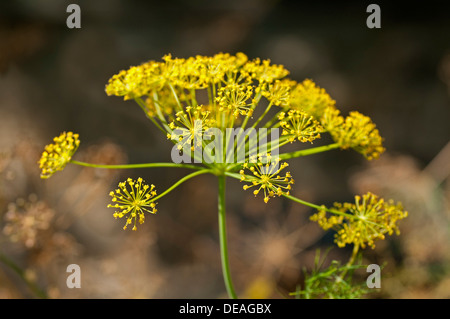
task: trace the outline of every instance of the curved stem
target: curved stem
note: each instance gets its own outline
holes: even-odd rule
[[[211,170],[207,169],[203,169],[185,176],[179,180],[174,184],[159,195],[153,198],[152,201],[155,201],[170,192],[184,182],[196,176],[207,173],[211,173]]]
[[[233,283],[232,283],[229,265],[227,245],[226,226],[225,195],[225,191],[226,177],[223,175],[218,175],[218,215],[219,228],[220,246],[222,269],[223,277],[228,294],[231,299],[237,299],[237,296],[234,290]]]
[[[337,143],[333,143],[333,144],[326,145],[297,151],[287,153],[283,153],[278,156],[281,160],[287,160],[289,159],[298,157],[311,155],[331,150],[339,148],[341,146]],[[278,147],[280,147],[288,143],[289,142],[287,139],[280,143],[279,143]],[[238,163],[229,167],[232,169],[242,164]]]
[[[296,158],[297,157],[310,155],[330,150],[335,149],[340,147],[341,146],[337,143],[333,143],[333,144],[326,145],[297,151],[293,152],[280,154],[280,159],[285,160],[292,158]]]
[[[293,196],[285,194],[283,194],[281,195],[296,202],[312,208],[316,209],[320,211],[323,210],[328,212],[334,214],[350,218],[353,218],[354,216],[355,215],[348,214],[343,212],[328,208],[327,207],[323,205],[321,206],[305,201]]]
[[[125,169],[144,168],[167,167],[187,168],[197,170],[202,170],[205,168],[201,166],[192,165],[188,164],[166,163],[152,163],[130,164],[109,165],[101,164],[95,164],[89,163],[73,160],[71,160],[70,163],[82,166],[89,167],[97,168],[114,169]]]

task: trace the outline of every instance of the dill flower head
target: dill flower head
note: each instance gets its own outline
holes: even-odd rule
[[[160,80],[160,76],[156,76],[161,74],[160,65],[152,61],[141,65],[132,67],[127,70],[123,70],[121,71],[110,79],[106,87],[106,94],[111,95],[123,96],[125,101],[134,98],[139,97],[148,93],[150,89],[159,84]]]
[[[321,137],[320,133],[323,132],[323,129],[319,122],[315,120],[312,116],[302,111],[298,110],[289,110],[287,114],[285,112],[281,112],[278,117],[280,121],[280,125],[283,129],[282,131],[282,135],[288,136],[291,143],[297,139],[301,142],[310,142]]]
[[[200,141],[209,128],[218,128],[223,132],[236,126],[255,128],[259,124],[265,128],[281,128],[284,141],[292,141],[310,142],[321,137],[322,132],[327,131],[342,149],[354,149],[370,160],[377,158],[384,150],[379,132],[370,118],[357,112],[352,112],[346,117],[341,116],[335,102],[326,91],[309,79],[299,83],[286,77],[289,73],[284,67],[259,58],[249,60],[245,53],[232,54],[220,53],[212,56],[197,56],[186,58],[176,58],[169,55],[164,56],[161,61],[149,61],[122,71],[112,77],[106,86],[106,94],[121,96],[127,99],[134,99],[153,122],[173,141],[178,140],[177,147],[183,148],[189,144],[192,150],[207,145],[196,144],[195,140]],[[275,114],[268,112],[272,105],[279,106]],[[260,102],[264,97],[269,103]]]
[[[339,247],[343,247],[348,244],[358,245],[362,248],[369,246],[375,248],[375,240],[384,239],[386,234],[391,235],[394,233],[399,234],[397,222],[402,219],[406,218],[408,214],[400,203],[395,204],[392,200],[387,201],[369,192],[363,196],[355,195],[355,203],[335,203],[333,209],[338,214],[327,217],[325,210],[321,210],[317,213],[311,216],[311,220],[316,221],[322,228],[327,229],[332,228],[336,230],[335,241]]]
[[[321,120],[323,126],[331,135],[334,141],[340,145],[341,149],[346,149],[351,148],[360,153],[369,160],[378,158],[386,149],[382,146],[383,139],[380,135],[376,126],[369,117],[355,111],[352,112],[346,117],[341,116],[339,110],[332,108],[327,108],[324,113]]]
[[[263,60],[256,58],[255,60],[249,61],[243,65],[242,70],[243,74],[245,74],[251,78],[255,79],[261,83],[271,83],[276,80],[280,79],[288,75],[289,71],[285,69],[283,65],[272,64],[269,59]]]
[[[116,218],[121,218],[126,217],[126,222],[123,229],[126,229],[128,225],[133,224],[132,230],[137,230],[136,223],[138,219],[140,224],[144,223],[145,219],[145,212],[153,214],[157,213],[156,204],[153,199],[156,195],[155,186],[144,184],[144,180],[139,177],[136,181],[129,178],[125,181],[119,183],[118,187],[115,191],[111,191],[109,195],[112,197],[112,202],[115,204],[110,204],[106,207],[112,207],[118,209],[113,215]]]
[[[205,110],[203,106],[192,107],[188,106],[185,111],[180,111],[176,113],[176,117],[174,121],[170,122],[169,127],[172,131],[170,134],[166,134],[168,139],[178,140],[177,146],[179,150],[183,149],[185,145],[188,145],[191,150],[194,151],[194,149],[202,146],[202,140],[205,136],[207,129],[213,127],[215,122],[214,119],[209,118],[210,112]]]
[[[370,118],[358,112],[353,111],[346,117],[343,130],[345,133],[340,136],[343,140],[343,145],[348,145],[365,156],[369,160],[378,158],[385,150],[382,144],[383,139],[380,135],[378,130]]]
[[[158,90],[158,97],[156,100],[153,95],[146,98],[143,105],[147,116],[151,117],[155,117],[158,113],[158,108],[162,114],[170,115],[171,116],[177,108],[177,102],[171,90],[166,87]],[[177,96],[186,96],[185,93],[178,90]]]
[[[216,100],[219,106],[219,111],[221,112],[227,109],[229,109],[236,118],[239,115],[246,115],[251,116],[254,110],[249,107],[252,105],[251,100],[253,93],[253,87],[250,85],[246,85],[234,83],[230,83],[220,88],[217,94]]]
[[[330,107],[334,107],[336,102],[330,96],[324,89],[319,87],[310,79],[307,79],[300,83],[293,88],[290,94],[290,104],[291,108],[301,110],[313,116],[317,120],[321,118],[326,108]]]
[[[280,164],[280,158],[272,158],[271,154],[258,155],[258,160],[256,163],[256,156],[250,159],[250,162],[255,164],[244,163],[243,168],[250,170],[253,175],[246,175],[244,169],[240,170],[241,180],[242,181],[251,183],[243,186],[244,191],[253,187],[254,187],[253,193],[255,196],[262,190],[264,194],[264,202],[267,203],[271,197],[280,196],[283,194],[289,195],[289,192],[294,181],[289,171],[283,176],[279,175],[281,171],[288,166],[288,163],[284,162]]]
[[[150,116],[156,116],[155,103],[160,107],[163,115],[170,115],[165,113],[164,99],[161,95],[167,97],[171,94],[177,95],[175,103],[178,112],[187,105],[195,105],[192,101],[196,99],[196,91],[203,90],[208,90],[210,104],[219,107],[229,112],[229,116],[244,115],[251,116],[253,111],[249,106],[257,92],[255,88],[266,88],[267,93],[277,104],[286,102],[287,90],[278,84],[272,85],[272,83],[286,76],[289,72],[281,65],[271,64],[270,60],[262,60],[258,58],[249,61],[247,56],[241,52],[234,55],[220,53],[213,56],[197,56],[186,59],[182,58],[174,58],[170,55],[165,55],[161,61],[149,61],[137,66],[132,66],[127,70],[123,70],[110,78],[105,90],[108,95],[123,96],[125,100],[130,99],[143,99],[149,107]]]
[[[290,94],[292,83],[295,81],[287,80],[275,80],[274,84],[270,84],[263,86],[263,90],[261,92],[262,95],[267,98],[268,101],[275,105],[280,106],[287,106],[290,101]]]
[[[340,115],[340,110],[333,106],[332,106],[325,108],[320,118],[320,122],[324,129],[332,134],[331,132],[340,128],[343,124],[345,120],[343,116]]]
[[[71,159],[73,155],[79,147],[80,140],[78,139],[79,135],[72,132],[63,132],[57,137],[53,139],[54,143],[47,145],[39,161],[41,172],[40,177],[44,179],[48,178],[58,171],[63,170],[66,165]]]

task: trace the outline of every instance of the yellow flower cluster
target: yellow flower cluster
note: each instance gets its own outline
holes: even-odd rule
[[[160,123],[166,130],[168,135],[173,135],[169,128],[180,126],[176,123],[183,114],[188,118],[189,109],[195,110],[202,104],[202,112],[208,111],[210,116],[200,118],[203,127],[210,127],[212,118],[215,126],[223,130],[242,123],[241,115],[245,117],[245,123],[256,114],[262,114],[257,123],[267,114],[269,109],[255,113],[262,96],[269,102],[268,108],[272,105],[279,107],[274,117],[266,123],[265,127],[282,127],[284,135],[288,135],[290,143],[295,140],[311,142],[321,137],[320,133],[328,132],[336,143],[343,149],[352,148],[370,160],[377,158],[384,150],[379,132],[369,117],[357,112],[352,112],[346,117],[341,116],[335,102],[325,90],[319,87],[311,80],[307,79],[300,83],[285,77],[290,73],[281,65],[272,64],[270,60],[262,60],[258,58],[251,60],[242,52],[235,55],[220,53],[213,56],[198,56],[187,58],[174,58],[168,54],[160,61],[149,61],[122,71],[112,77],[106,87],[107,94],[121,96],[125,99],[135,99],[149,117]],[[188,125],[183,126],[192,132]]]
[[[234,55],[221,53],[213,56],[197,56],[186,59],[180,58],[173,58],[169,55],[165,56],[160,62],[151,61],[123,70],[111,78],[106,86],[106,93],[110,95],[123,96],[125,100],[134,99],[143,105],[148,116],[157,117],[164,122],[168,116],[168,123],[174,118],[173,112],[183,111],[187,106],[196,107],[202,91],[208,96],[208,105],[217,120],[217,125],[222,128],[234,123],[234,119],[240,115],[251,117],[254,109],[262,96],[266,97],[275,105],[284,105],[288,103],[289,87],[278,81],[289,73],[283,66],[271,64],[270,60],[260,60],[259,58],[249,61],[247,56],[241,52]]]
[[[290,94],[292,87],[295,81],[284,79],[282,80],[277,80],[272,84],[267,84],[261,89],[261,93],[268,101],[274,105],[282,107],[289,106],[290,102]]]
[[[253,87],[250,85],[240,85],[236,83],[229,83],[219,89],[216,99],[218,106],[218,111],[223,112],[227,109],[231,111],[234,116],[243,115],[251,116],[253,113],[253,109],[251,108],[253,101],[252,102],[253,91]]]
[[[261,83],[271,83],[276,80],[284,77],[288,75],[289,71],[284,68],[284,66],[271,64],[271,60],[263,60],[256,58],[255,60],[249,61],[242,66],[242,74],[250,78],[255,79]]]
[[[290,105],[292,109],[300,110],[305,112],[313,116],[316,120],[320,120],[323,114],[328,107],[335,107],[336,102],[330,96],[324,89],[317,86],[313,81],[309,79],[305,79],[303,82],[294,86],[290,94]]]
[[[182,92],[174,88],[175,96],[170,88],[165,87],[158,91],[158,94],[153,94],[153,96],[146,98],[143,104],[146,114],[150,117],[154,117],[158,116],[158,111],[165,115],[172,115],[179,106],[176,97],[180,96],[180,99],[186,100],[190,100],[187,93]]]
[[[334,141],[339,144],[342,149],[352,148],[363,155],[369,160],[376,159],[383,153],[385,149],[382,145],[383,140],[376,126],[369,117],[355,111],[352,112],[346,117],[341,116],[339,110],[330,107],[326,109],[322,118],[322,124],[326,130],[330,133]]]
[[[321,137],[320,133],[322,133],[323,129],[319,122],[315,120],[312,116],[302,111],[298,110],[289,110],[287,114],[285,112],[281,112],[278,117],[280,121],[280,125],[283,129],[282,131],[282,135],[288,136],[291,143],[297,139],[301,142],[312,142],[316,139]]]
[[[362,196],[355,196],[355,203],[335,203],[333,209],[326,209],[325,207],[317,213],[311,216],[311,220],[316,222],[325,230],[332,228],[336,230],[335,239],[336,243],[339,247],[343,247],[348,244],[353,244],[363,248],[367,246],[375,248],[375,240],[384,239],[386,234],[391,235],[394,233],[399,234],[399,230],[397,224],[399,220],[406,218],[408,214],[400,203],[395,204],[392,200],[387,201],[369,192]],[[327,212],[332,214],[329,218]]]
[[[211,117],[215,119],[215,126],[223,129],[241,122],[238,116],[252,117],[262,97],[266,98],[270,104],[280,107],[277,116],[284,135],[289,135],[289,141],[312,141],[319,138],[322,131],[328,131],[334,140],[343,149],[352,148],[370,160],[378,157],[384,150],[379,132],[368,116],[352,111],[346,119],[340,115],[335,102],[325,90],[319,87],[309,78],[300,83],[286,78],[289,73],[282,65],[276,65],[267,60],[256,59],[250,60],[243,52],[235,55],[220,53],[213,56],[197,56],[184,59],[166,55],[160,62],[150,61],[123,71],[113,76],[106,87],[107,94],[121,96],[125,99],[135,98],[149,117],[157,118],[162,124],[175,122],[180,116],[181,112],[187,113],[187,108],[195,108],[201,104],[211,113]],[[200,98],[208,96],[208,103],[199,103]],[[268,122],[272,125],[276,123],[276,118]],[[307,129],[298,130],[307,124]],[[203,127],[209,126],[204,122]],[[204,91],[203,96],[199,91]]]
[[[188,145],[193,152],[195,148],[202,147],[202,140],[204,137],[205,131],[214,126],[215,120],[209,118],[210,112],[205,110],[204,106],[198,106],[194,108],[188,106],[185,111],[177,111],[175,120],[170,123],[169,126],[172,132],[167,134],[167,138],[177,140],[180,142],[177,146],[179,150],[183,149],[185,145]]]
[[[267,203],[271,197],[280,196],[283,194],[289,195],[289,191],[291,190],[291,185],[295,183],[289,171],[283,176],[279,175],[282,170],[288,166],[288,163],[284,162],[280,164],[280,158],[273,158],[270,154],[258,155],[258,161],[256,161],[256,156],[251,158],[250,162],[255,164],[244,163],[243,168],[250,170],[253,175],[246,175],[244,169],[240,170],[241,180],[250,183],[243,186],[243,189],[246,190],[255,187],[253,194],[257,196],[262,189],[264,193],[264,202]]]
[[[63,170],[66,165],[71,159],[73,155],[76,151],[80,144],[79,135],[72,132],[62,132],[59,136],[54,138],[52,144],[46,145],[39,162],[41,173],[40,177],[44,179],[48,178],[58,171]]]
[[[236,82],[237,83],[254,79],[261,82],[270,83],[279,78],[285,77],[288,73],[282,66],[270,64],[270,60],[264,60],[256,59],[252,61],[248,61],[248,57],[242,53],[238,53],[234,56],[229,54],[220,53],[211,57],[205,56],[197,56],[186,59],[180,58],[173,58],[169,55],[164,56],[162,62],[151,61],[132,67],[127,70],[123,70],[112,77],[106,87],[106,91],[108,95],[124,96],[124,99],[136,98],[145,95],[149,95],[154,90],[158,91],[165,86],[170,85],[188,90],[195,89],[195,90],[207,88],[211,84]]]
[[[113,216],[116,218],[121,218],[126,216],[127,220],[123,229],[126,229],[134,220],[134,224],[132,230],[137,230],[136,222],[138,218],[141,225],[145,220],[145,212],[154,214],[157,212],[156,205],[153,198],[156,196],[155,186],[143,184],[144,183],[143,179],[139,177],[136,181],[129,178],[125,181],[119,183],[119,187],[115,191],[111,191],[109,195],[112,197],[112,202],[115,204],[110,204],[107,206],[119,209],[118,211],[114,212]]]

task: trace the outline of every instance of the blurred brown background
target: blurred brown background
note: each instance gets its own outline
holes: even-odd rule
[[[366,24],[368,2],[306,4],[284,1],[127,1],[123,0],[101,1],[18,0],[0,2],[0,252],[20,267],[29,281],[34,282],[52,298],[226,298],[221,272],[217,230],[216,183],[214,176],[200,176],[186,183],[159,201],[157,216],[149,216],[137,232],[122,230],[123,222],[112,219],[108,193],[123,178],[141,176],[162,191],[185,174],[183,170],[153,169],[134,171],[108,171],[70,166],[48,180],[40,180],[37,162],[45,145],[61,132],[71,130],[79,133],[82,142],[75,158],[98,163],[131,163],[170,161],[170,145],[133,102],[105,96],[104,87],[110,77],[121,70],[170,53],[176,57],[242,51],[252,58],[270,59],[291,71],[290,78],[300,81],[309,77],[329,92],[343,112],[357,110],[371,117],[385,139],[386,152],[379,160],[368,163],[358,153],[337,151],[289,161],[296,182],[293,194],[316,203],[329,205],[334,201],[351,201],[353,194],[371,191],[381,196],[402,201],[411,216],[400,224],[402,235],[390,237],[365,253],[364,263],[386,263],[383,270],[381,291],[370,296],[376,298],[450,298],[449,234],[450,92],[450,22],[445,2],[432,2],[419,6],[377,2],[381,8],[381,29],[367,29]],[[243,297],[282,298],[303,281],[302,269],[312,267],[316,249],[332,246],[333,232],[325,233],[307,219],[312,210],[281,199],[273,199],[267,204],[242,189],[239,182],[229,180],[227,192],[230,262],[237,293]],[[34,294],[10,268],[0,262],[0,298],[34,298]],[[82,289],[68,289],[66,267],[73,263],[81,265]],[[68,29],[66,7],[73,1],[81,6],[81,29]],[[327,258],[345,260],[351,252],[334,247]]]

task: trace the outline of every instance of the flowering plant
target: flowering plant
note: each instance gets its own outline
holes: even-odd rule
[[[70,163],[84,166],[120,169],[130,168],[173,167],[189,168],[193,171],[158,195],[154,185],[149,185],[141,178],[120,182],[117,190],[111,192],[112,202],[108,207],[115,208],[114,218],[126,218],[124,229],[131,224],[133,230],[137,230],[137,223],[144,224],[146,213],[155,214],[158,200],[186,181],[202,174],[214,174],[218,181],[218,218],[222,268],[226,290],[231,298],[237,298],[232,282],[228,259],[227,245],[225,191],[227,178],[239,179],[243,184],[243,190],[252,190],[255,196],[261,195],[266,204],[275,196],[281,196],[317,210],[310,218],[325,230],[332,228],[336,230],[335,241],[339,247],[353,244],[353,254],[345,266],[334,266],[326,271],[341,279],[318,283],[322,285],[341,285],[345,281],[349,269],[353,269],[358,252],[367,246],[374,247],[376,241],[384,239],[386,234],[398,233],[397,222],[408,215],[401,205],[390,200],[386,201],[371,193],[356,195],[354,203],[335,203],[332,208],[311,203],[291,195],[290,191],[294,186],[293,174],[287,170],[287,160],[337,149],[353,149],[369,160],[377,159],[385,150],[378,130],[370,118],[356,111],[350,112],[348,116],[343,116],[327,92],[308,79],[300,83],[288,78],[289,72],[282,66],[257,58],[250,61],[244,53],[233,55],[220,53],[213,56],[197,56],[184,59],[167,55],[160,61],[150,61],[119,72],[111,78],[106,86],[106,93],[135,101],[147,117],[173,145],[171,152],[173,163],[151,163],[123,165],[105,165],[81,162],[71,159],[80,143],[78,134],[64,132],[45,148],[40,163],[43,178],[47,178]],[[279,152],[285,144],[311,145],[327,133],[332,143],[288,152]]]

